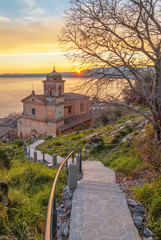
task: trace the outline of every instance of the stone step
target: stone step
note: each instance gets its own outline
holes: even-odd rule
[[[99,192],[103,192],[105,194],[110,194],[115,193],[115,194],[119,193],[117,194],[121,194],[123,193],[119,186],[117,184],[107,183],[100,183],[96,182],[92,183],[92,181],[87,181],[83,180],[85,181],[80,181],[77,187],[77,191],[79,192],[83,191],[81,192],[93,192],[93,191],[97,193]]]
[[[127,203],[125,195],[121,190],[118,184],[115,183],[115,175],[114,171],[104,167],[101,162],[91,161],[83,161],[83,178],[78,184],[73,196],[71,216],[69,240],[140,240],[140,238],[136,228],[133,222]]]

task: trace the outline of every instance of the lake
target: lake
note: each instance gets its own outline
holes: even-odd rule
[[[13,77],[9,78],[0,78],[0,117],[3,117],[11,113],[21,113],[23,105],[21,101],[22,99],[31,94],[32,90],[33,89],[34,89],[36,94],[42,94],[43,92],[43,85],[42,81],[45,80],[45,77],[33,78],[32,77],[26,78],[16,78]],[[65,85],[65,92],[80,92],[75,88],[80,85],[81,81],[80,78],[71,78],[65,77],[62,79],[66,80]]]

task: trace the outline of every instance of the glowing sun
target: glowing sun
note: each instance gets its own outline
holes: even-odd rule
[[[81,70],[79,68],[76,72],[78,73],[76,74],[80,74],[81,72]]]

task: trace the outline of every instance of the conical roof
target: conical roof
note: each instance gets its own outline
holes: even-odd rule
[[[61,74],[56,72],[55,70],[55,66],[53,70],[51,73],[47,74],[46,80],[48,81],[61,80],[62,80],[62,75]]]

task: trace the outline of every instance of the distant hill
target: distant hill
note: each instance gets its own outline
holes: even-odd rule
[[[40,73],[36,74],[21,74],[18,73],[14,74],[0,74],[0,78],[10,78],[15,77],[13,78],[17,77],[15,78],[22,77],[20,78],[25,77],[47,77],[45,76],[49,73],[38,74]],[[61,72],[60,75],[61,73],[62,77],[75,77],[76,75],[76,73],[74,72]]]

